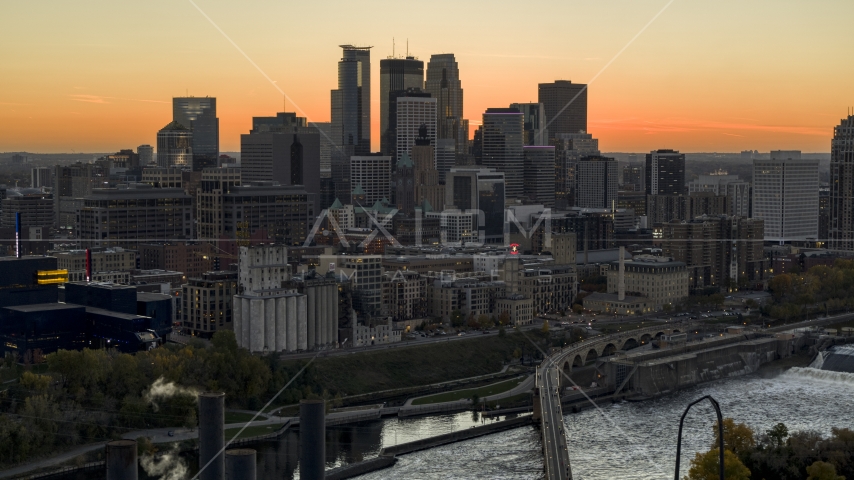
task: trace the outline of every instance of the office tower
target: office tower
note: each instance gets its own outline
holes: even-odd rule
[[[631,163],[622,168],[622,177],[620,185],[621,189],[626,191],[645,192],[644,182],[645,180],[644,169],[644,165],[639,163]]]
[[[431,144],[435,144],[436,119],[435,118],[435,99],[433,99],[433,105],[419,105],[419,102],[423,102],[430,103],[430,94],[418,88],[408,88],[410,89],[393,91],[389,93],[389,101],[388,105],[389,113],[387,130],[383,138],[388,143],[387,147],[392,152],[388,154],[396,161],[398,157],[398,140],[397,136],[398,122],[398,101],[401,100],[407,104],[402,107],[405,111],[400,111],[406,116],[417,115],[420,109],[418,107],[432,108],[434,111],[434,117],[430,120],[425,119],[426,125],[433,127],[429,130],[433,132]],[[404,119],[405,122],[412,123],[416,118]],[[420,100],[413,101],[407,100],[410,98],[419,98]],[[415,123],[414,127],[416,132],[420,125]]]
[[[312,122],[308,125],[317,129],[319,135],[320,147],[320,159],[319,163],[320,167],[320,178],[327,178],[331,176],[331,163],[332,153],[335,146],[332,139],[332,135],[331,122]]]
[[[183,333],[202,338],[211,338],[217,330],[232,330],[233,299],[238,292],[237,285],[237,272],[230,271],[211,271],[203,273],[198,276],[188,277],[187,283],[182,285],[180,300],[183,304],[181,310],[181,321]]]
[[[654,243],[662,249],[663,256],[671,257],[675,260],[686,263],[689,271],[689,289],[694,290],[712,286],[733,288],[738,285],[745,287],[761,282],[768,278],[770,262],[764,255],[763,241],[765,224],[762,219],[724,216],[709,216],[686,221],[678,220],[656,227]]]
[[[429,139],[425,136],[416,140],[416,145],[412,147],[411,158],[413,165],[414,191],[414,204],[424,209],[431,208],[435,211],[440,211],[444,210],[445,192],[445,186],[440,184],[440,174],[434,163],[434,147],[430,144]]]
[[[437,99],[437,126],[439,139],[454,139],[456,154],[462,154],[468,153],[468,121],[463,118],[463,90],[461,86],[459,67],[453,54],[433,54],[427,66],[425,89],[432,97]],[[440,174],[444,172],[440,169]]]
[[[555,208],[555,184],[553,180],[555,169],[555,146],[523,146],[524,162],[524,193],[532,204],[541,204],[548,208]]]
[[[454,210],[482,212],[482,223],[477,226],[483,232],[477,236],[483,238],[486,243],[499,243],[503,241],[504,229],[505,183],[506,175],[502,172],[487,168],[473,168],[453,167],[446,177],[445,200],[445,210]]]
[[[557,208],[568,208],[576,205],[576,164],[582,157],[599,155],[598,140],[588,133],[580,133],[560,133],[553,136],[553,142],[556,148],[555,153],[556,158],[555,175],[555,200]]]
[[[424,62],[408,55],[406,58],[388,58],[380,60],[380,117],[381,151],[383,155],[395,155],[396,151],[395,139],[391,135],[395,125],[391,120],[394,115],[394,106],[391,101],[390,95],[394,92],[405,91],[411,88],[422,89],[424,84]]]
[[[599,155],[584,156],[575,164],[576,192],[575,206],[582,208],[609,209],[615,208],[618,194],[618,164],[614,158],[606,157]]]
[[[85,247],[100,247],[117,246],[125,248],[136,248],[138,244],[158,240],[167,240],[192,239],[193,230],[192,213],[192,198],[181,189],[175,188],[155,188],[146,184],[126,184],[116,188],[93,189],[92,193],[83,198],[83,204],[79,214],[79,237]]]
[[[830,216],[831,212],[831,188],[826,184],[822,184],[819,190],[819,216],[818,247],[827,247],[829,243]]]
[[[420,133],[426,133],[425,137],[431,145],[436,143],[436,115],[437,99],[428,97],[401,96],[396,99],[396,127],[395,131],[396,141],[396,152],[393,158],[399,158],[404,154],[411,155],[411,149],[416,143],[416,139],[422,138]]]
[[[241,169],[237,167],[222,167],[220,168],[209,168],[202,170],[201,183],[197,192],[196,201],[197,239],[217,245],[224,231],[223,206],[223,195],[230,193],[237,186],[241,186]]]
[[[688,184],[690,194],[702,192],[712,192],[716,195],[727,196],[729,199],[730,210],[728,214],[737,216],[750,217],[750,183],[739,179],[738,175],[712,175],[699,175],[698,179]]]
[[[16,214],[20,212],[20,219],[22,231],[30,227],[40,227],[44,229],[44,234],[54,223],[54,205],[53,194],[45,192],[40,188],[7,188],[2,204],[3,208],[0,218],[0,224],[3,228],[12,229],[16,228]]]
[[[138,145],[137,151],[139,158],[139,162],[140,166],[146,166],[154,162],[154,148],[150,145]]]
[[[219,121],[217,117],[215,97],[173,97],[173,121],[178,123],[188,128],[193,132],[192,143],[193,162],[192,167],[193,171],[200,171],[204,168],[216,166],[219,153]]]
[[[235,254],[235,244],[245,245],[253,242],[274,243],[289,245],[301,245],[307,236],[315,216],[313,195],[308,193],[299,185],[280,185],[275,182],[266,181],[240,185],[231,187],[230,192],[222,194],[222,230],[220,248]]]
[[[544,104],[549,134],[554,138],[560,133],[571,134],[587,131],[587,85],[574,83],[564,80],[558,80],[552,83],[541,83],[538,87],[538,102]]]
[[[831,188],[830,195],[829,244],[828,248],[838,250],[854,250],[854,115],[847,115],[834,130],[834,135],[831,142],[830,181]]]
[[[192,145],[193,141],[193,135],[191,130],[178,122],[173,121],[161,129],[157,134],[157,164],[161,167],[170,167],[174,166],[179,167],[188,168],[192,167],[193,155]]]
[[[57,228],[64,230],[74,229],[77,221],[78,210],[82,205],[82,198],[91,193],[95,183],[96,167],[92,164],[77,163],[69,166],[55,166],[53,177],[54,213]]]
[[[357,206],[369,207],[384,199],[387,201],[391,195],[390,187],[391,173],[391,157],[380,155],[369,155],[367,156],[355,156],[351,157],[351,176],[350,180],[354,189],[360,186],[364,191],[364,199],[362,204]],[[354,205],[357,200],[353,199]]]
[[[818,234],[819,160],[801,160],[790,156],[800,157],[800,151],[795,156],[786,151],[786,158],[775,156],[768,160],[753,159],[753,218],[763,219],[765,240],[777,242],[815,240]]]
[[[541,103],[512,103],[509,108],[518,109],[523,115],[524,145],[531,145],[536,146],[549,145],[550,140],[546,126],[545,106]]]
[[[523,194],[523,114],[516,109],[504,108],[490,108],[483,114],[482,153],[482,165],[496,170],[505,174],[505,192],[507,198],[521,198]]]
[[[685,193],[685,155],[673,150],[656,150],[646,155],[645,172],[645,177],[646,193],[649,195],[681,195]]]
[[[400,156],[396,164],[393,175],[393,179],[394,197],[397,208],[406,214],[410,214],[414,213],[415,204],[414,195],[415,186],[414,183],[414,166],[408,153]]]
[[[320,194],[320,132],[315,128],[307,126],[306,119],[289,112],[280,112],[274,117],[253,117],[253,128],[250,133],[241,135],[241,180],[243,184],[261,181],[273,181],[283,185],[303,185],[307,193],[314,194],[313,200],[318,202]]]
[[[370,47],[358,47],[350,45],[340,45],[343,50],[342,58],[338,65],[338,89],[331,91],[331,106],[332,140],[339,146],[350,145],[354,147],[354,153],[358,155],[370,154],[371,129],[370,100],[370,51]]]
[[[103,157],[108,163],[111,169],[116,168],[123,168],[131,171],[138,172],[140,167],[139,155],[131,149],[124,149],[117,152]],[[131,172],[125,172],[129,174]]]
[[[31,170],[31,187],[34,188],[44,188],[42,187],[52,188],[53,184],[53,169],[49,167],[33,167]]]
[[[456,151],[456,139],[442,139],[440,138],[435,140],[435,163],[437,171],[439,175],[439,181],[444,184],[445,178],[450,169],[464,162],[469,154],[458,154]]]
[[[138,248],[139,261],[137,269],[146,270],[162,270],[179,272],[183,273],[183,280],[200,277],[203,273],[214,270],[215,258],[220,254],[211,243],[203,242],[164,241],[140,244]],[[136,256],[133,261],[136,263]]]

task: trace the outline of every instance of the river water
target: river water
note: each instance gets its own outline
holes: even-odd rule
[[[673,395],[639,403],[609,403],[565,417],[569,439],[572,470],[576,480],[645,480],[673,478],[678,421],[686,405],[699,397],[710,394],[720,403],[723,415],[745,423],[760,433],[783,421],[791,431],[812,429],[826,435],[835,427],[854,427],[854,373],[839,372],[797,367],[772,378],[753,375],[723,380],[687,389]],[[402,456],[394,467],[358,477],[362,480],[399,479],[449,480],[454,479],[542,479],[542,457],[539,431],[533,427],[524,427]],[[393,418],[327,428],[327,469],[375,457],[381,448],[467,428],[488,422],[472,412],[463,412],[459,414],[401,419]],[[280,438],[252,445],[258,452],[258,479],[277,478],[298,479],[299,433],[291,430]],[[694,407],[686,418],[683,439],[682,475],[686,474],[690,460],[696,452],[708,450],[713,440],[712,428],[715,417],[712,408],[705,402]],[[149,476],[141,472],[140,478],[158,478],[172,480],[191,477],[197,468],[195,457],[176,458],[185,470],[169,467]]]
[[[611,479],[644,480],[673,478],[679,418],[688,402],[705,395],[711,395],[720,403],[724,416],[747,424],[759,434],[781,421],[792,431],[812,429],[828,435],[832,427],[854,427],[854,374],[805,368],[794,368],[772,379],[753,375],[714,382],[682,391],[674,395],[644,402],[610,404],[566,416],[573,475],[578,480],[602,480]],[[524,479],[541,478],[542,462],[539,437],[534,427],[526,427],[448,446],[405,455],[393,468],[358,477],[363,480],[394,478],[452,479]],[[686,474],[690,460],[696,452],[708,450],[713,440],[712,429],[715,415],[711,407],[704,403],[696,405],[686,418],[683,439],[682,475]]]

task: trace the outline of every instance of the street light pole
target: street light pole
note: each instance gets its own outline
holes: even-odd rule
[[[719,476],[720,480],[725,480],[724,473],[724,447],[723,424],[723,420],[719,404],[712,396],[706,395],[689,404],[682,415],[680,420],[677,445],[675,473],[674,479],[679,480],[680,468],[681,446],[683,425],[685,417],[691,408],[696,404],[704,400],[708,399],[714,408],[716,412],[718,420],[719,454]]]

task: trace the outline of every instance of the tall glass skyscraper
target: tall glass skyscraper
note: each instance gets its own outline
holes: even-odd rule
[[[425,88],[437,101],[437,131],[439,139],[455,139],[457,154],[467,154],[468,138],[468,121],[463,119],[463,91],[461,84],[459,67],[453,54],[433,54],[428,62]]]
[[[173,120],[193,131],[193,156],[192,167],[194,171],[200,171],[204,168],[217,166],[217,160],[219,153],[219,125],[216,110],[216,97],[173,97]]]
[[[390,96],[393,92],[406,90],[412,88],[423,89],[424,79],[424,62],[409,56],[405,58],[388,58],[380,61],[380,117],[381,149],[382,155],[393,155],[396,148],[392,135],[395,125],[390,123],[390,119],[394,116],[393,106]]]
[[[521,198],[524,192],[523,187],[524,162],[523,149],[523,114],[516,109],[504,108],[490,108],[483,114],[482,139],[482,165],[504,173],[505,177],[505,192],[507,198]]]
[[[368,155],[371,149],[370,78],[370,47],[358,47],[350,45],[341,45],[343,52],[342,58],[338,65],[338,90],[331,90],[331,100],[332,138],[339,146],[352,145],[356,155]]]
[[[587,131],[587,84],[575,84],[570,81],[558,80],[552,83],[541,83],[538,87],[538,102],[544,104],[549,133],[555,138],[557,134],[566,133],[578,133],[582,131]]]
[[[831,145],[830,175],[831,175],[829,243],[828,248],[836,250],[854,250],[854,115],[848,115],[847,118],[841,120],[840,124],[834,128],[834,134]]]

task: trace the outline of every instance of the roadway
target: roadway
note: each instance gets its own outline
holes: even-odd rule
[[[537,368],[537,385],[540,397],[542,417],[541,423],[543,438],[544,457],[546,470],[546,478],[550,480],[571,480],[572,478],[560,397],[560,389],[559,368]]]

